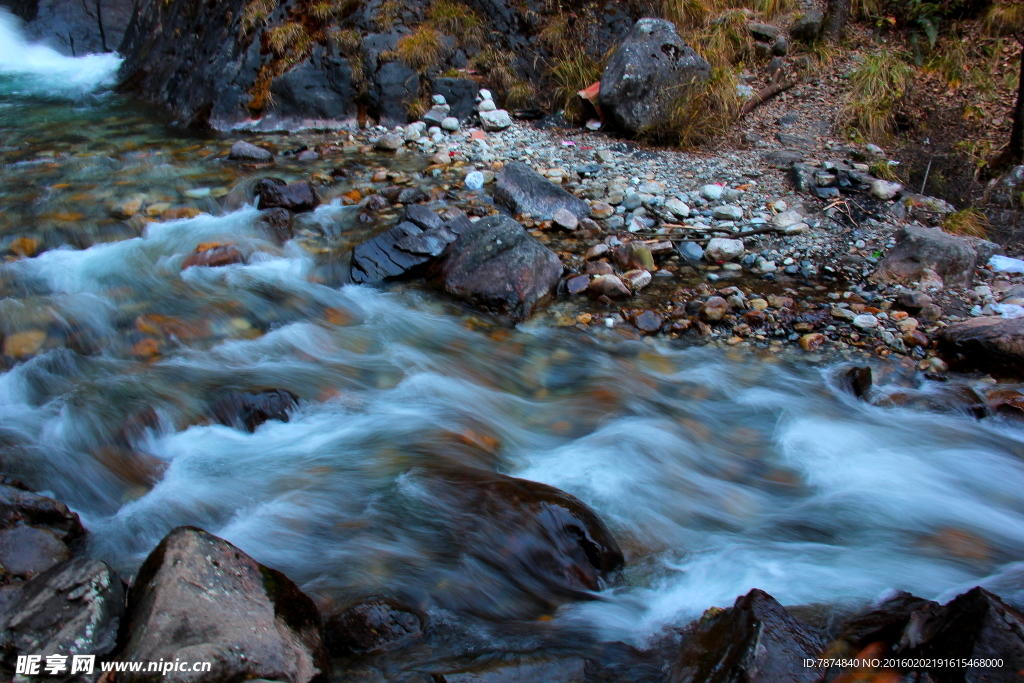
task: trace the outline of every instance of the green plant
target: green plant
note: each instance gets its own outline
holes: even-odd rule
[[[972,56],[968,54],[966,42],[956,35],[951,35],[942,41],[941,49],[933,51],[933,55],[926,65],[926,70],[939,74],[950,89],[957,89],[963,84],[967,77]]]
[[[888,161],[875,161],[869,167],[870,173],[876,177],[881,179],[893,182],[902,182],[903,180],[899,174],[897,165]]]
[[[895,130],[897,113],[904,100],[912,81],[913,69],[896,53],[889,50],[882,50],[874,54],[866,55],[862,64],[854,73],[851,79],[851,87],[845,106],[845,115],[851,128],[868,139],[880,141],[888,138]]]
[[[473,48],[479,48],[483,46],[486,36],[486,28],[484,22],[477,13],[464,4],[450,0],[436,0],[426,12],[426,22],[435,29],[456,38],[462,46]]]
[[[948,215],[942,223],[942,229],[951,234],[967,237],[973,237],[987,239],[987,230],[989,223],[987,217],[979,208],[967,208]]]
[[[436,64],[440,61],[443,46],[441,34],[436,30],[423,24],[414,32],[401,37],[396,46],[396,52],[400,59],[413,68],[421,72]]]

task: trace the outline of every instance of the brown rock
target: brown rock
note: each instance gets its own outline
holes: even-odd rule
[[[296,213],[313,211],[320,203],[320,199],[316,191],[310,183],[303,181],[286,184],[282,180],[275,178],[266,178],[256,183],[256,194],[259,198],[259,209],[284,208]]]
[[[730,311],[730,307],[728,303],[724,298],[717,296],[710,297],[701,307],[699,315],[705,322],[716,322],[721,320]]]
[[[27,330],[7,335],[3,340],[3,351],[4,355],[16,358],[24,358],[32,356],[39,352],[47,338],[46,332],[42,330]]]
[[[943,317],[944,313],[943,309],[939,306],[935,304],[928,304],[921,308],[918,317],[929,322],[934,322],[939,320]]]
[[[940,278],[945,286],[968,286],[972,283],[975,269],[978,264],[978,254],[972,241],[945,233],[940,229],[909,225],[904,227],[897,238],[896,246],[879,264],[868,280],[875,283],[913,283],[928,275],[925,271],[931,270]]]
[[[804,351],[812,351],[821,347],[827,340],[824,334],[818,333],[810,333],[802,336],[799,341],[799,344]]]
[[[643,269],[634,269],[628,271],[621,276],[622,281],[634,292],[638,292],[650,284],[653,278],[650,272]]]
[[[590,208],[590,214],[591,218],[599,220],[612,216],[615,212],[615,208],[611,205],[605,202],[594,202]]]
[[[914,329],[906,331],[903,336],[904,344],[908,347],[918,347],[925,348],[929,345],[930,341],[926,335]]]
[[[591,280],[589,287],[590,294],[595,297],[605,296],[611,299],[622,299],[629,298],[632,294],[629,288],[624,284],[620,278],[614,275],[609,274],[607,275],[598,275]]]
[[[978,370],[1003,376],[1018,377],[1024,376],[1024,319],[1004,319],[1000,317],[985,316],[972,319],[942,329],[938,336],[940,350],[952,368],[963,370]]]
[[[79,516],[62,503],[53,499],[25,490],[6,485],[0,485],[0,526],[9,527],[18,524],[28,525],[49,531],[62,541],[69,544],[85,535],[85,531],[80,521]]]
[[[183,270],[192,266],[205,267],[218,267],[245,262],[245,256],[233,245],[200,245],[196,252],[185,259],[182,265]]]
[[[259,564],[229,542],[192,527],[179,527],[171,531],[142,564],[129,596],[127,642],[117,658],[121,661],[213,661],[215,669],[202,680],[219,681],[259,678],[294,683],[305,683],[325,677],[330,667],[321,636],[320,620],[313,602],[281,573]],[[149,682],[151,675],[126,673],[117,675],[119,683]]]
[[[609,253],[610,249],[608,245],[603,243],[599,243],[594,245],[587,250],[585,257],[587,261],[600,258],[607,255]]]
[[[593,261],[586,264],[587,265],[586,271],[588,275],[610,275],[614,274],[614,270],[610,263],[603,261]]]
[[[767,322],[767,315],[760,310],[754,310],[744,314],[743,317],[745,323],[754,329],[762,328]]]

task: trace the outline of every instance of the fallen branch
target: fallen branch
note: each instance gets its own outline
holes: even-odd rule
[[[745,116],[762,104],[797,85],[799,78],[792,79],[794,80],[774,82],[765,88],[755,94],[742,105],[740,112],[740,117]]]

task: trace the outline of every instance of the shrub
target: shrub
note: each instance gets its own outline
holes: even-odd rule
[[[456,38],[462,46],[473,48],[479,48],[483,46],[486,36],[486,26],[478,14],[464,4],[450,0],[437,0],[428,10],[426,16],[427,23],[435,29]]]
[[[253,29],[262,24],[277,6],[277,0],[250,0],[245,6],[242,13],[241,18],[242,31],[243,35],[250,33]]]
[[[851,79],[851,88],[845,108],[845,115],[852,130],[871,140],[885,140],[894,133],[896,125],[896,116],[910,86],[914,69],[896,53],[889,50],[882,50],[874,54],[868,54],[861,65],[854,73]]]
[[[691,84],[682,88],[669,107],[669,114],[665,121],[653,128],[641,132],[641,137],[652,142],[667,143],[684,148],[694,148],[706,143],[710,139],[727,133],[738,115],[740,103],[736,88],[737,82],[735,74],[730,67],[713,68],[711,76],[708,80]]]
[[[948,215],[942,223],[942,229],[951,234],[987,239],[988,220],[986,216],[979,208],[967,208]]]
[[[421,72],[436,64],[440,61],[443,44],[441,34],[436,30],[423,24],[414,32],[403,37],[397,42],[396,51],[398,57],[411,67]]]

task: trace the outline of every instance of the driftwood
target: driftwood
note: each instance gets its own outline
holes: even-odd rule
[[[799,78],[786,81],[779,80],[772,83],[765,88],[755,94],[742,105],[740,112],[740,117],[747,115],[760,105],[780,94],[792,88],[799,83]]]

